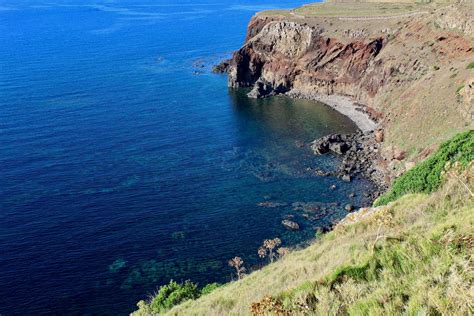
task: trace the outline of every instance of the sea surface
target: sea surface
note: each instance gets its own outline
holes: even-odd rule
[[[344,203],[364,204],[361,192],[371,185],[362,178],[348,184],[332,177],[317,177],[313,169],[334,170],[339,160],[336,156],[315,157],[305,144],[321,136],[335,132],[353,132],[356,128],[350,120],[324,105],[308,101],[295,101],[282,97],[259,100],[247,99],[245,90],[228,90],[225,75],[213,75],[209,68],[242,45],[249,19],[256,11],[268,8],[296,7],[305,1],[244,1],[126,0],[122,1],[60,0],[0,0],[0,315],[125,315],[134,310],[137,301],[146,298],[168,280],[190,280],[201,284],[229,281],[233,275],[226,261],[235,256],[242,256],[248,269],[264,263],[257,256],[257,249],[264,239],[279,237],[287,247],[302,247],[313,238],[318,227],[325,227],[345,215]],[[288,217],[300,224],[301,231],[287,231],[280,222]],[[350,192],[356,192],[356,198],[348,198]],[[337,190],[328,189],[335,183]]]

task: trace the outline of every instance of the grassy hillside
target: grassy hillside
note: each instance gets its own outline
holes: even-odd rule
[[[424,11],[430,9],[434,5],[439,6],[457,2],[453,0],[424,1],[402,0],[395,1],[391,0],[377,0],[353,1],[345,0],[343,1],[330,1],[308,4],[290,11],[288,10],[270,10],[259,13],[261,15],[273,15],[277,14],[285,16],[297,16],[309,18],[318,16],[327,17],[378,17],[402,15]]]
[[[406,195],[387,205],[363,211],[367,215],[360,219],[341,223],[331,232],[319,238],[308,248],[290,253],[274,263],[240,280],[218,288],[196,300],[189,300],[167,311],[168,315],[255,315],[332,314],[345,315],[420,314],[467,315],[473,313],[474,291],[474,273],[472,260],[474,243],[474,164],[471,160],[465,167],[458,163],[451,164],[448,170],[443,171],[443,180],[437,190],[429,194],[416,194]],[[144,301],[135,315],[147,315],[156,312]],[[352,219],[357,218],[357,214],[352,214]]]

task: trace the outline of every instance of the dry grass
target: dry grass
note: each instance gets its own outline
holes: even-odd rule
[[[402,312],[428,314],[436,312],[453,315],[469,314],[473,307],[473,248],[474,202],[469,193],[459,179],[468,184],[472,190],[474,183],[474,164],[469,167],[459,178],[451,177],[441,189],[430,195],[409,195],[400,199],[358,223],[340,227],[305,249],[291,253],[277,262],[249,275],[242,280],[228,284],[195,301],[189,301],[172,309],[168,315],[247,315],[251,313],[251,304],[262,302],[254,306],[255,310],[265,310],[265,303],[291,314],[324,314],[398,314]]]
[[[424,11],[430,8],[434,5],[442,5],[452,3],[452,0],[441,0],[428,2],[424,1],[401,0],[397,1],[387,0],[379,0],[367,1],[358,2],[354,1],[331,1],[308,4],[293,10],[270,10],[258,13],[261,15],[271,15],[294,16],[309,18],[314,17],[382,17],[395,16]]]

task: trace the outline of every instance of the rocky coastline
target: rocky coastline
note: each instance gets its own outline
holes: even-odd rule
[[[285,95],[292,98],[314,100],[325,104],[350,118],[356,124],[360,131],[351,135],[329,135],[312,143],[313,149],[319,146],[343,157],[339,171],[332,175],[348,180],[361,175],[371,180],[376,186],[372,199],[384,192],[394,177],[409,169],[433,150],[433,139],[438,143],[447,136],[443,130],[461,130],[471,122],[468,108],[472,108],[471,86],[466,66],[472,53],[472,46],[468,40],[472,35],[472,27],[467,17],[458,13],[455,7],[444,7],[436,10],[437,14],[424,14],[415,19],[410,15],[395,15],[381,23],[376,19],[352,19],[350,25],[341,22],[340,17],[314,15],[303,17],[291,13],[287,15],[267,13],[259,13],[250,20],[245,41],[241,48],[234,52],[231,58],[214,67],[213,72],[228,73],[228,85],[232,88],[250,88],[249,97],[262,98],[278,95]],[[451,87],[452,78],[456,78],[456,83],[460,88]],[[431,104],[431,111],[426,111],[424,104]],[[316,170],[319,175],[325,175],[324,171]],[[439,70],[444,67],[443,75]]]
[[[381,148],[384,132],[377,120],[380,114],[366,106],[354,101],[351,97],[342,95],[329,95],[293,89],[288,91],[278,91],[261,81],[257,81],[248,96],[254,98],[263,98],[271,96],[284,95],[294,99],[304,99],[323,103],[351,119],[360,130],[351,134],[330,134],[315,140],[309,144],[315,155],[322,155],[332,153],[342,157],[342,161],[337,171],[332,173],[326,172],[315,167],[314,172],[320,176],[333,176],[349,182],[360,175],[371,181],[374,186],[374,191],[364,193],[367,201],[371,202],[386,191],[393,177],[392,173],[388,171],[386,159],[381,154]],[[225,60],[214,66],[212,70],[215,73],[229,74],[232,70],[232,60]],[[354,211],[352,206],[348,212]]]
[[[379,196],[386,191],[391,179],[391,175],[387,172],[384,161],[380,154],[380,146],[383,135],[382,130],[365,132],[359,131],[352,134],[333,134],[325,136],[316,140],[311,143],[311,148],[316,155],[322,155],[330,153],[342,156],[342,161],[337,171],[333,173],[329,173],[316,169],[315,172],[321,176],[335,176],[345,181],[350,182],[354,178],[358,176],[362,176],[370,180],[374,185],[374,191],[364,193],[369,201],[373,201]]]

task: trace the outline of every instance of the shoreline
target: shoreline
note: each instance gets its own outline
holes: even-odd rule
[[[285,95],[291,98],[311,100],[323,103],[334,109],[347,117],[354,122],[359,129],[364,133],[375,131],[379,126],[378,123],[371,119],[367,113],[360,110],[362,107],[357,105],[350,97],[341,95],[325,95],[313,93],[303,92],[299,90],[291,90],[285,94]]]
[[[349,179],[362,175],[371,182],[374,186],[373,192],[367,193],[367,197],[373,202],[379,196],[385,192],[388,188],[391,176],[383,166],[384,164],[380,152],[380,145],[381,141],[376,135],[380,133],[383,135],[380,124],[373,120],[369,114],[364,110],[364,106],[357,103],[350,97],[341,95],[325,95],[293,89],[283,95],[287,96],[293,99],[299,99],[310,100],[323,103],[350,119],[356,125],[359,130],[355,132],[346,135],[338,133],[324,136],[313,141],[311,145],[315,154],[320,155],[325,153],[318,153],[317,149],[318,145],[327,146],[331,152],[331,144],[337,144],[336,148],[346,147],[349,150],[342,152],[334,152],[343,158],[338,172],[332,175],[344,180],[344,178]]]

